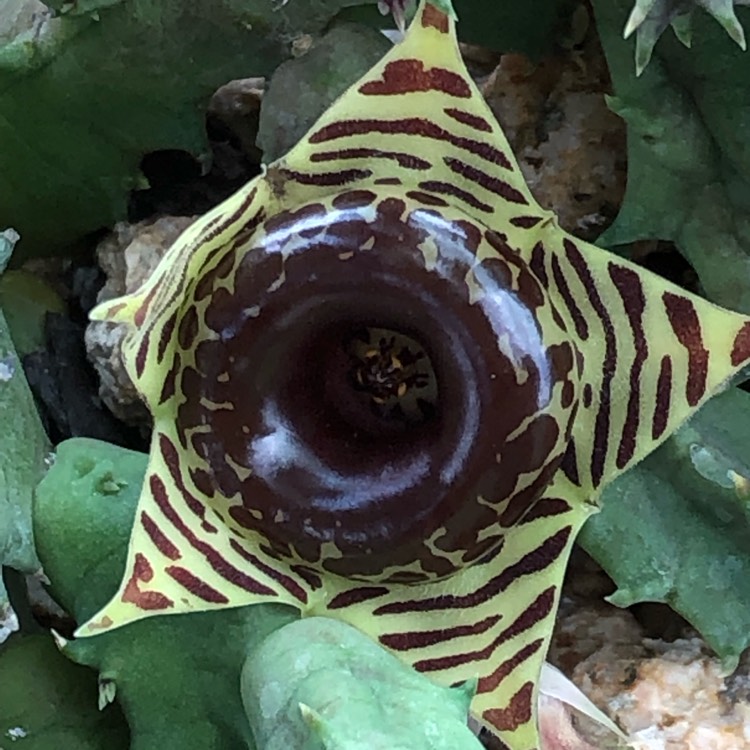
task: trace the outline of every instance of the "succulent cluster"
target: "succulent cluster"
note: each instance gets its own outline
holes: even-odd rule
[[[736,14],[735,5],[750,5],[749,0],[636,0],[625,27],[624,33],[625,39],[636,31],[636,68],[639,75],[644,70],[651,58],[654,46],[664,31],[671,26],[678,39],[687,47],[691,47],[693,14],[697,8],[703,9],[715,18],[742,50],[746,49],[745,32]]]
[[[271,724],[258,714],[266,685],[287,657],[288,635],[323,622],[322,644],[300,637],[336,673],[331,641],[349,636],[372,682],[430,699],[413,713],[446,714],[433,746],[473,747],[465,712],[513,750],[539,747],[536,698],[571,544],[586,522],[581,539],[620,586],[613,600],[625,605],[646,599],[668,600],[733,667],[750,636],[745,394],[737,389],[712,398],[750,359],[750,321],[562,230],[553,214],[537,205],[497,122],[460,58],[454,14],[449,0],[422,1],[403,40],[357,82],[336,80],[335,95],[342,94],[287,154],[189,228],[138,292],[101,304],[93,317],[130,327],[122,356],[154,418],[154,436],[149,457],[104,445],[72,440],[57,450],[57,463],[43,481],[49,448],[0,314],[0,414],[14,427],[0,437],[0,561],[28,573],[43,565],[81,637],[57,642],[63,654],[100,672],[100,702],[122,705],[136,747],[289,747],[289,731],[309,747],[339,746],[356,730],[349,708],[361,700],[388,742],[417,729],[374,720],[373,696],[332,676],[337,699],[350,701],[345,711],[326,715],[327,692],[316,683],[286,679]],[[747,313],[750,92],[743,73],[727,63],[741,55],[717,30],[724,45],[692,50],[678,83],[666,64],[636,80],[631,45],[621,39],[636,32],[637,73],[670,23],[686,46],[696,5],[712,14],[743,49],[745,40],[735,7],[750,1],[591,0],[616,95],[611,105],[629,124],[629,170],[626,203],[604,240],[613,244],[671,238],[691,261],[712,302]],[[60,225],[48,213],[42,182],[56,196],[71,177],[38,179],[12,148],[1,152],[25,235],[66,241],[109,220],[90,202]],[[231,1],[212,6],[235,32],[302,13],[299,26],[279,22],[266,55],[272,68],[295,29],[319,29],[343,4],[296,1],[237,25]],[[81,61],[116,47],[120,2],[91,3],[101,9],[94,24],[87,2],[61,26],[70,30],[78,17]],[[48,91],[45,75],[65,80],[64,47],[45,48],[49,66],[28,66],[29,44],[10,46],[0,76]],[[152,111],[127,108],[140,121],[123,158],[114,139],[103,140],[131,177],[141,149],[152,149]],[[0,96],[0,116],[24,144],[24,112],[16,106],[21,87]],[[87,176],[103,161],[84,160],[79,137],[45,147],[81,166]],[[173,148],[195,147],[198,117],[166,139]],[[100,178],[123,205],[129,183],[119,169]],[[0,636],[19,625],[0,585]],[[151,24],[179,31],[181,59],[193,17]],[[407,0],[380,0],[401,27],[409,17]],[[208,70],[222,38],[209,51],[196,42],[194,65]],[[23,674],[26,648],[0,653]],[[194,109],[192,87],[172,114]]]

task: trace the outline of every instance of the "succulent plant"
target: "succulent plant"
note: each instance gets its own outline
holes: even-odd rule
[[[152,447],[121,586],[108,605],[77,630],[89,637],[150,616],[273,602],[348,622],[442,685],[478,680],[471,708],[478,720],[513,750],[531,750],[539,745],[534,706],[570,547],[604,487],[660,444],[750,359],[750,318],[721,309],[614,255],[572,237],[533,200],[504,136],[461,61],[451,14],[424,0],[403,41],[338,100],[287,155],[184,232],[141,291],[98,307],[93,317],[132,325],[123,350],[129,372],[155,417]]]
[[[677,37],[685,46],[690,47],[692,39],[692,17],[696,7],[700,7],[713,16],[742,50],[747,49],[744,30],[736,14],[735,5],[750,5],[750,0],[636,0],[625,27],[624,33],[625,39],[636,31],[636,69],[639,76],[649,63],[655,45],[662,33],[671,25]]]

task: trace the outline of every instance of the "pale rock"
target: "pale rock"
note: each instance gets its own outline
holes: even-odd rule
[[[581,5],[575,39],[570,39],[567,47],[536,64],[520,54],[504,54],[494,71],[482,85],[481,90],[504,130],[531,191],[542,206],[556,212],[561,227],[587,240],[596,238],[614,217],[622,201],[626,178],[625,123],[608,109],[603,95],[610,92],[608,67],[586,9]]]
[[[691,637],[669,642],[644,637],[636,620],[630,613],[601,603],[572,605],[569,601],[563,604],[550,651],[550,661],[560,666],[592,701],[620,726],[629,737],[633,748],[639,750],[742,750],[750,745],[750,658],[744,660],[734,675],[727,677],[722,671],[721,662],[699,637]],[[585,750],[589,745],[581,744],[576,750]]]
[[[97,259],[108,280],[97,297],[102,302],[137,290],[148,278],[171,245],[193,221],[194,217],[164,217],[131,225],[121,221],[97,248]],[[87,353],[100,378],[99,395],[113,414],[127,424],[147,427],[150,423],[150,416],[125,369],[122,359],[121,344],[127,330],[127,325],[93,321],[87,327],[85,338]]]

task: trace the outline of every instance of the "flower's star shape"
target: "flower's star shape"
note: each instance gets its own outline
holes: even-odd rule
[[[441,684],[478,680],[471,711],[513,750],[537,748],[536,696],[570,546],[604,486],[653,450],[750,358],[750,320],[693,296],[640,268],[569,235],[532,199],[504,135],[461,62],[452,18],[424,1],[404,40],[338,100],[290,153],[187,230],[139,292],[97,307],[95,318],[132,324],[123,350],[128,370],[155,417],[152,446],[121,587],[108,605],[77,632],[90,636],[144,617],[272,602],[347,621]]]

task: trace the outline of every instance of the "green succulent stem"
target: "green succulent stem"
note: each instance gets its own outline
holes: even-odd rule
[[[692,21],[695,8],[702,8],[716,20],[734,42],[744,51],[747,46],[743,27],[737,16],[735,6],[748,4],[747,0],[635,0],[623,32],[625,40],[636,31],[636,47],[635,58],[637,75],[641,75],[650,61],[655,46],[664,31],[671,25],[677,37],[686,47],[690,47],[692,42]]]
[[[365,747],[375,750],[408,750],[413,747],[428,750],[478,750],[482,746],[467,725],[468,708],[477,685],[470,683],[451,688],[438,686],[397,659],[350,625],[330,618],[311,617],[288,624],[271,634],[246,660],[242,675],[242,698],[259,748],[266,750],[354,750]]]
[[[32,501],[34,490],[46,471],[46,458],[50,453],[51,447],[41,422],[5,317],[0,307],[0,422],[3,426],[0,432],[0,564],[30,574],[42,570],[35,549],[32,530]],[[16,628],[17,622],[1,577],[0,580],[0,643]],[[6,232],[0,235],[0,254],[9,257],[15,238]]]

